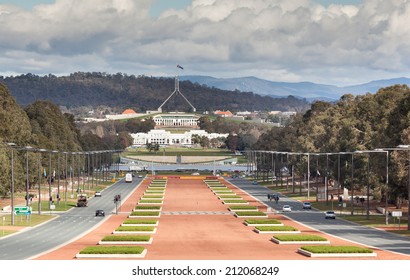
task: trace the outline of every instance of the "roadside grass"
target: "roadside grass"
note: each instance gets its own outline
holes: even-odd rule
[[[28,216],[15,216],[14,225],[15,226],[34,226],[40,224],[49,220],[55,217],[54,215],[42,215],[32,214]],[[7,226],[11,226],[11,216],[9,215],[6,215],[1,217],[5,217],[4,225]]]
[[[315,235],[310,235],[300,234],[296,235],[292,234],[282,234],[280,235],[275,235],[272,237],[283,242],[296,241],[327,241],[327,239],[323,237]]]
[[[80,251],[80,254],[141,254],[144,250],[146,248],[139,246],[104,246],[98,245],[100,246],[90,246]]]
[[[0,230],[0,237],[4,237],[11,234],[18,232],[19,231],[5,230]]]
[[[344,253],[374,253],[371,249],[354,246],[340,246],[322,245],[324,246],[319,245],[313,246],[303,246],[300,248],[309,252],[317,254],[324,253],[339,253],[337,254]]]

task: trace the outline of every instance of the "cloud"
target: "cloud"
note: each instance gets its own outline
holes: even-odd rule
[[[406,23],[410,17],[410,0],[366,0],[360,5],[331,5],[326,7],[307,0],[300,1],[286,0],[195,0],[185,10],[167,10],[157,18],[151,18],[149,12],[154,0],[58,0],[53,4],[36,6],[31,12],[8,5],[0,5],[0,29],[3,72],[63,73],[89,70],[121,72],[132,74],[172,73],[176,63],[181,63],[190,74],[217,75],[224,76],[253,75],[272,80],[304,80],[341,82],[358,80],[357,72],[362,72],[363,79],[379,75],[398,75],[410,71],[410,26]]]

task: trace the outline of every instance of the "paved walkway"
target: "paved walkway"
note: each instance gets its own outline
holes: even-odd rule
[[[310,259],[295,252],[301,245],[278,245],[270,241],[271,234],[258,234],[253,231],[253,227],[248,227],[243,224],[243,219],[236,218],[227,211],[228,206],[224,205],[201,180],[189,179],[183,180],[170,178],[168,182],[157,232],[153,236],[153,244],[143,245],[149,251],[144,259],[151,260],[284,260],[305,260]],[[88,246],[97,244],[100,239],[109,234],[125,220],[142,195],[149,183],[149,179],[145,181],[122,206],[120,214],[107,217],[106,222],[88,234],[65,246],[41,256],[37,259],[50,260],[64,260],[75,259],[75,255],[82,249]],[[303,226],[278,214],[269,214],[269,217],[281,220],[284,224],[296,227],[304,233],[311,233],[326,237],[334,245],[357,245],[311,229]],[[376,249],[377,257],[366,259],[394,260],[405,259],[410,261],[410,257],[383,251]],[[252,205],[258,206],[263,211],[267,210],[262,204],[230,184],[226,182],[227,186],[234,189],[236,193],[240,195]]]

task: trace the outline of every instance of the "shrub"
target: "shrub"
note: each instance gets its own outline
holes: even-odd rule
[[[328,246],[322,245],[324,246],[304,246],[300,248],[303,249],[303,250],[318,254],[323,253],[371,253],[374,252],[370,249],[360,247],[352,246],[336,246],[326,245]]]
[[[103,238],[102,241],[133,241],[135,242],[140,241],[147,242],[149,241],[151,237],[147,235],[110,235]]]
[[[146,248],[139,246],[90,246],[80,251],[80,254],[141,254],[144,250]]]

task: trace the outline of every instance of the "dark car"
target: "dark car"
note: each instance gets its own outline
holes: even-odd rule
[[[105,211],[103,210],[96,210],[95,216],[105,216]]]

